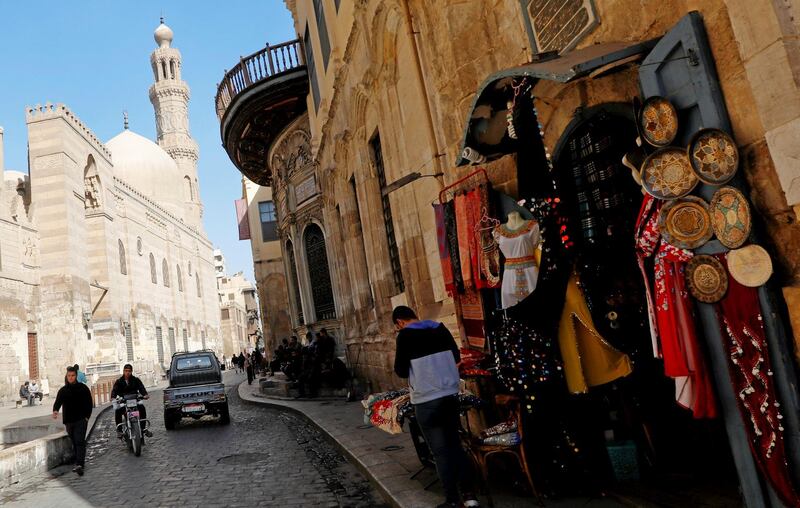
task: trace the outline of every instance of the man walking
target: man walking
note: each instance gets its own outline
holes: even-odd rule
[[[81,476],[84,474],[86,447],[86,434],[88,422],[92,412],[93,403],[91,393],[88,387],[84,384],[77,382],[77,370],[74,366],[67,368],[66,383],[58,392],[53,408],[52,418],[57,420],[59,411],[63,407],[62,419],[69,437],[72,443],[75,460],[75,467],[71,470]]]
[[[398,376],[409,380],[411,402],[414,406],[417,421],[435,460],[437,472],[445,491],[446,501],[440,508],[462,506],[459,494],[459,482],[462,488],[463,506],[474,507],[479,505],[472,492],[472,473],[459,437],[459,404],[457,396],[459,389],[459,375],[457,366],[460,356],[457,346],[449,330],[441,323],[428,320],[420,321],[412,309],[405,306],[398,306],[393,310],[392,319],[398,333],[394,369]]]

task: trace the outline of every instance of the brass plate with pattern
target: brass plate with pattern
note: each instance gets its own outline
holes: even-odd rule
[[[685,150],[677,147],[666,147],[656,151],[645,159],[641,169],[642,185],[647,192],[656,198],[670,200],[686,196],[694,189],[698,182],[698,178],[692,169],[687,156]]]
[[[732,187],[723,187],[716,192],[712,198],[709,210],[714,231],[721,244],[731,249],[736,249],[745,243],[749,236],[752,225],[752,221],[750,207],[746,197],[739,191]]]
[[[654,96],[647,99],[643,104],[639,119],[642,135],[647,142],[656,147],[664,147],[670,145],[674,140],[678,132],[678,118],[676,109],[667,99],[658,96]]]
[[[728,287],[728,276],[725,268],[719,260],[712,256],[706,255],[695,255],[687,264],[685,273],[687,285],[692,296],[698,300],[705,303],[715,303],[721,300],[726,294]]]
[[[695,249],[706,243],[713,235],[711,220],[708,209],[708,204],[701,198],[694,196],[686,196],[686,197],[667,203],[662,209],[659,216],[659,226],[662,235],[667,242],[676,247],[684,249]]]
[[[732,179],[736,172],[739,164],[739,151],[733,139],[725,132],[720,129],[700,129],[692,138],[687,149],[690,162],[699,179],[706,183],[713,185],[721,185]]]

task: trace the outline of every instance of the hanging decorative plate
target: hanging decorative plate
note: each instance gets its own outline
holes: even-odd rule
[[[664,97],[654,96],[647,99],[643,104],[639,118],[641,134],[647,142],[656,147],[664,147],[670,145],[676,137],[678,130],[678,118],[676,110],[672,104]]]
[[[665,240],[673,246],[684,249],[695,249],[706,243],[713,235],[711,220],[708,209],[708,204],[700,198],[695,196],[689,196],[668,203],[660,210],[659,221],[659,228]]]
[[[688,146],[687,151],[691,164],[699,179],[706,183],[713,185],[721,185],[729,181],[736,173],[739,162],[739,152],[734,140],[721,129],[700,129],[692,138]]]
[[[736,281],[745,286],[750,287],[757,287],[766,283],[770,277],[773,271],[772,263],[769,255],[765,249],[758,245],[752,244],[741,248],[730,251],[727,256],[728,268],[731,275]]]
[[[744,244],[750,234],[752,222],[751,218],[750,207],[746,198],[739,190],[728,186],[720,189],[713,195],[709,211],[714,232],[721,243],[726,247],[733,249],[737,248]]]
[[[657,150],[646,159],[642,165],[641,171],[642,185],[647,192],[656,198],[669,200],[685,196],[691,192],[698,182],[698,178],[692,169],[687,156],[683,149],[675,147],[668,147]]]
[[[702,302],[709,303],[715,303],[722,299],[727,291],[728,287],[728,276],[722,263],[712,256],[706,255],[695,255],[688,263],[686,267],[686,282],[693,297]]]

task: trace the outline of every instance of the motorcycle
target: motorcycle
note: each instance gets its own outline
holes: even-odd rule
[[[137,457],[141,455],[142,448],[145,444],[143,428],[143,423],[150,421],[147,419],[140,419],[139,405],[139,401],[145,398],[137,394],[130,394],[116,397],[115,409],[121,407],[125,408],[123,422],[117,426],[117,431],[122,433],[124,439],[129,449]]]

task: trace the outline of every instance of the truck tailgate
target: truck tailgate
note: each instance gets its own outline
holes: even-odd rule
[[[168,388],[164,390],[164,403],[171,405],[180,405],[192,403],[209,402],[223,402],[225,398],[224,384],[220,383],[173,388]]]

